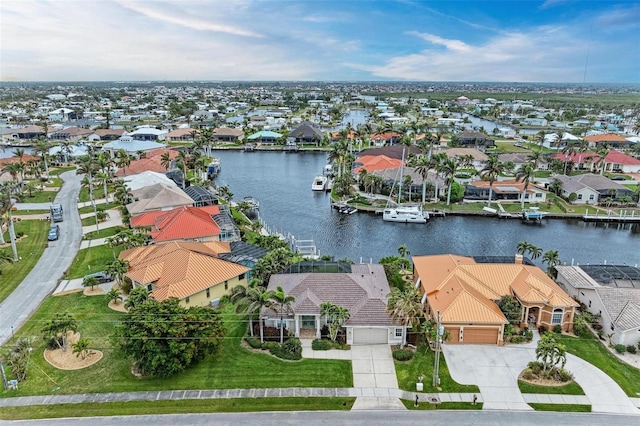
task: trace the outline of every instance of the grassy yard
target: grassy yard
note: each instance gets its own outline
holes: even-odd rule
[[[93,231],[85,234],[84,237],[89,240],[94,239],[111,237],[112,236],[127,228],[121,227],[111,227],[109,228],[101,229],[98,231]]]
[[[579,357],[589,362],[599,368],[606,374],[612,378],[623,390],[629,397],[637,397],[640,392],[640,370],[625,363],[620,360],[614,355],[608,351],[604,344],[591,334],[590,336],[578,338],[562,335],[556,337],[559,342],[563,343],[566,347],[567,352]]]
[[[21,216],[25,215],[42,214],[50,214],[50,210],[49,210],[29,209],[31,210],[13,210],[12,212],[12,216]]]
[[[470,393],[475,393],[479,392],[479,388],[475,385],[463,385],[456,382],[450,376],[445,358],[442,354],[440,365],[440,370],[441,391],[432,386],[433,367],[435,358],[434,352],[425,345],[421,345],[416,351],[414,358],[411,361],[403,362],[394,361],[399,387],[404,390],[411,391],[415,391],[417,379],[420,375],[424,375],[424,392],[442,392],[449,393],[453,392]]]
[[[68,171],[75,170],[76,170],[76,166],[60,166],[58,167],[54,167],[50,168],[50,175],[54,175],[54,174],[58,175]]]
[[[545,411],[568,412],[591,412],[591,405],[571,404],[554,404],[532,403],[528,403],[532,408],[537,411]]]
[[[95,226],[96,222],[96,220],[95,215],[91,215],[93,216],[86,217],[80,220],[83,227],[88,226]]]
[[[501,153],[505,153],[526,152],[531,151],[521,146],[517,146],[513,145],[517,142],[511,141],[496,141],[495,145],[496,147],[494,152]]]
[[[284,361],[267,354],[251,352],[240,343],[246,327],[246,321],[227,308],[223,315],[228,332],[217,353],[206,358],[185,372],[167,378],[135,377],[130,373],[130,361],[112,348],[110,340],[114,325],[123,315],[107,308],[107,296],[86,297],[79,293],[47,298],[37,311],[16,334],[16,338],[30,336],[34,338],[34,349],[30,363],[28,380],[22,382],[18,391],[0,391],[0,397],[50,394],[54,388],[60,394],[154,390],[297,387],[353,387],[351,361],[306,359],[298,362]],[[80,333],[91,340],[90,348],[102,350],[104,358],[94,366],[80,370],[68,371],[56,370],[43,359],[44,342],[39,333],[44,324],[58,312],[68,312],[76,318]]]
[[[535,394],[551,394],[574,395],[584,395],[584,392],[580,385],[576,382],[572,382],[566,385],[560,386],[546,386],[531,384],[518,379],[518,384],[519,388],[522,393]]]
[[[23,407],[0,408],[0,419],[7,420],[15,420],[76,417],[139,415],[179,414],[202,413],[237,412],[288,411],[350,410],[356,398],[294,397],[283,398],[220,399],[196,400],[182,400],[140,401],[95,403],[29,406],[28,410]]]
[[[2,273],[0,281],[0,301],[2,301],[17,287],[33,268],[42,255],[47,243],[47,235],[50,224],[48,221],[35,220],[23,220],[15,223],[15,228],[16,234],[23,233],[24,235],[17,243],[18,256],[22,259],[17,263],[13,264],[4,264],[0,265],[0,270]],[[12,255],[12,252],[8,232],[5,232],[4,236],[7,244],[1,249]]]
[[[401,400],[405,407],[410,410],[435,410],[439,409],[448,410],[482,410],[483,404],[481,403],[477,403],[474,405],[468,402],[442,402],[437,406],[428,402],[419,402],[417,408],[414,401],[405,400]]]
[[[62,187],[63,183],[62,179],[57,177],[50,176],[49,182],[45,182],[45,187],[55,187],[59,188]]]
[[[106,210],[113,209],[119,206],[120,205],[114,202],[110,202],[108,203],[96,204],[96,208],[99,212],[101,210],[105,211]],[[79,213],[80,214],[93,213],[94,211],[93,206],[89,205],[89,206],[82,207],[78,209]]]
[[[99,185],[94,187],[93,192],[93,196],[95,200],[104,198],[104,189],[103,185]],[[90,201],[88,188],[84,187],[80,189],[79,198],[79,202],[86,202]],[[107,189],[110,195],[114,194],[113,193],[113,186],[109,185]]]
[[[21,202],[26,203],[40,203],[53,202],[58,192],[46,191],[42,191],[38,190],[32,192],[30,197],[28,193],[24,193]]]
[[[112,262],[114,258],[118,256],[123,247],[117,247],[113,249],[106,245],[100,245],[83,249],[78,251],[76,256],[70,267],[66,272],[65,279],[72,279],[81,278],[88,274],[104,270],[108,264]]]

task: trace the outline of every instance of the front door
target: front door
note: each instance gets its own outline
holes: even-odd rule
[[[305,315],[301,316],[301,328],[311,329],[315,329],[316,325],[316,317],[312,315]]]

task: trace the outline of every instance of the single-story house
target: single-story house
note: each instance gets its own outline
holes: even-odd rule
[[[151,186],[157,184],[164,184],[170,186],[176,186],[175,182],[170,179],[163,173],[156,172],[148,170],[137,174],[128,175],[123,178],[125,185],[132,191],[137,190],[141,188]]]
[[[366,170],[367,172],[371,172],[379,170],[390,169],[396,169],[402,166],[404,164],[401,160],[390,158],[384,155],[367,155],[356,158],[353,164],[354,170],[353,168],[354,173],[359,174],[362,169]]]
[[[522,193],[524,186],[524,182],[511,179],[510,180],[494,181],[492,188],[492,200],[521,201]],[[470,201],[489,200],[490,182],[482,180],[474,180],[467,185],[465,189],[464,200]],[[530,182],[525,193],[525,202],[534,203],[541,203],[546,201],[546,196],[547,192]]]
[[[134,139],[130,136],[123,136],[119,139],[108,142],[103,145],[103,150],[108,151],[113,155],[118,151],[122,149],[130,155],[134,155],[140,152],[146,152],[166,147],[163,144],[149,140],[140,140]]]
[[[159,243],[164,243],[174,241],[187,241],[204,242],[219,241],[221,232],[220,228],[215,221],[213,217],[221,212],[216,204],[212,206],[199,207],[185,206],[166,211],[150,211],[131,217],[130,222],[132,228],[147,227],[151,228],[150,234],[154,242]]]
[[[380,133],[375,133],[370,136],[370,139],[373,144],[377,146],[390,145],[396,144],[402,138],[402,134],[394,131],[390,131],[386,132]]]
[[[199,131],[191,128],[179,128],[168,132],[165,136],[165,140],[173,142],[194,142],[194,135],[198,135]]]
[[[378,156],[383,155],[390,158],[399,160],[403,160],[403,151],[405,160],[411,154],[416,155],[421,155],[422,153],[421,149],[414,145],[410,146],[398,145],[387,145],[381,147],[365,149],[358,154],[361,156]]]
[[[53,140],[62,141],[78,141],[91,135],[94,134],[94,131],[90,129],[86,129],[79,127],[75,126],[71,126],[54,132],[49,132],[49,138]]]
[[[613,344],[637,345],[640,340],[640,269],[625,265],[595,265],[580,266],[556,265],[557,281],[567,292],[572,297],[585,305],[589,312],[595,315],[600,315],[600,324],[605,335],[613,334],[612,339]]]
[[[154,127],[146,126],[140,126],[135,130],[127,134],[136,140],[147,141],[157,141],[164,140],[168,131],[163,129],[158,129]]]
[[[264,144],[275,144],[283,136],[282,134],[270,131],[263,131],[265,130],[254,133],[246,138],[252,142]]]
[[[596,174],[589,173],[575,176],[557,175],[554,177],[562,183],[562,196],[569,198],[573,193],[577,196],[572,202],[576,204],[597,204],[605,201],[610,198],[619,199],[628,196],[633,197],[634,193],[628,188],[606,177]]]
[[[94,134],[98,136],[100,140],[104,141],[115,140],[121,138],[125,132],[125,129],[108,129],[95,129]]]
[[[601,134],[586,136],[585,135],[584,140],[588,142],[590,148],[599,148],[603,146],[610,146],[615,148],[626,147],[630,146],[632,143],[623,137],[619,135],[612,133],[607,133],[605,134]]]
[[[285,327],[297,337],[320,338],[322,328],[326,323],[326,319],[320,315],[320,306],[325,301],[349,309],[350,317],[344,325],[347,344],[353,345],[364,344],[400,344],[406,334],[405,328],[401,325],[393,322],[386,311],[388,294],[390,290],[383,266],[378,264],[351,264],[351,272],[343,273],[296,273],[271,275],[267,290],[276,290],[277,286],[281,286],[286,294],[295,297],[291,312],[284,316]],[[280,315],[266,307],[263,312],[265,325],[275,327],[280,326]]]
[[[30,140],[39,137],[45,137],[47,136],[45,132],[43,127],[35,125],[32,125],[14,130],[12,134],[12,138],[15,139]]]
[[[457,140],[458,144],[464,146],[486,147],[495,146],[495,141],[489,137],[484,133],[478,131],[466,130],[454,136]]]
[[[480,171],[484,166],[485,162],[488,160],[488,156],[484,153],[474,148],[450,148],[440,152],[444,153],[448,158],[452,158],[470,156],[472,160],[471,166]]]
[[[169,210],[178,207],[193,205],[193,200],[180,189],[175,186],[160,184],[144,187],[137,190],[131,191],[134,202],[126,205],[127,209],[132,216],[141,213],[151,211]]]
[[[322,140],[323,136],[321,128],[316,124],[308,121],[304,121],[291,130],[289,134],[288,142],[299,144],[314,144],[319,145]]]
[[[579,305],[543,271],[534,265],[524,264],[522,256],[516,255],[513,263],[479,263],[474,258],[447,254],[443,255],[413,256],[415,285],[420,288],[426,319],[436,321],[439,314],[441,323],[450,335],[448,343],[504,344],[504,327],[508,322],[496,303],[504,296],[514,296],[522,307],[520,325],[535,327],[545,326],[548,330],[560,325],[564,331],[572,331],[575,308]]]
[[[640,160],[616,150],[611,150],[606,155],[602,166],[604,172],[623,173],[640,173]],[[598,172],[601,165],[600,162],[600,155],[594,152],[586,152],[582,153],[572,153],[571,155],[564,153],[559,153],[549,156],[563,162],[570,161],[574,163],[575,167],[580,170],[588,170],[592,172]]]
[[[181,305],[187,307],[217,305],[221,297],[230,293],[231,289],[239,285],[247,286],[247,274],[250,270],[248,267],[219,258],[219,254],[231,251],[228,243],[214,242],[207,243],[187,242],[170,242],[170,243],[131,248],[120,253],[119,258],[129,262],[129,267],[125,276],[132,280],[133,286],[146,288],[155,300],[162,301],[172,297],[179,299]]]
[[[241,141],[244,137],[244,133],[241,129],[225,127],[216,128],[213,132],[213,135],[216,141],[223,142],[237,143]]]

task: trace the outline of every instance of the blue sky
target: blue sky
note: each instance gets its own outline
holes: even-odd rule
[[[474,81],[604,83],[640,83],[640,1],[549,0],[545,1],[366,1],[327,1],[243,0],[203,1],[57,0],[53,1],[3,0],[0,4],[0,77],[3,81],[22,80],[78,81],[83,80],[341,80]]]

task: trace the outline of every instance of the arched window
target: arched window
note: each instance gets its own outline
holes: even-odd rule
[[[563,309],[561,308],[557,308],[553,310],[552,319],[552,324],[561,324],[562,322],[563,313]]]

